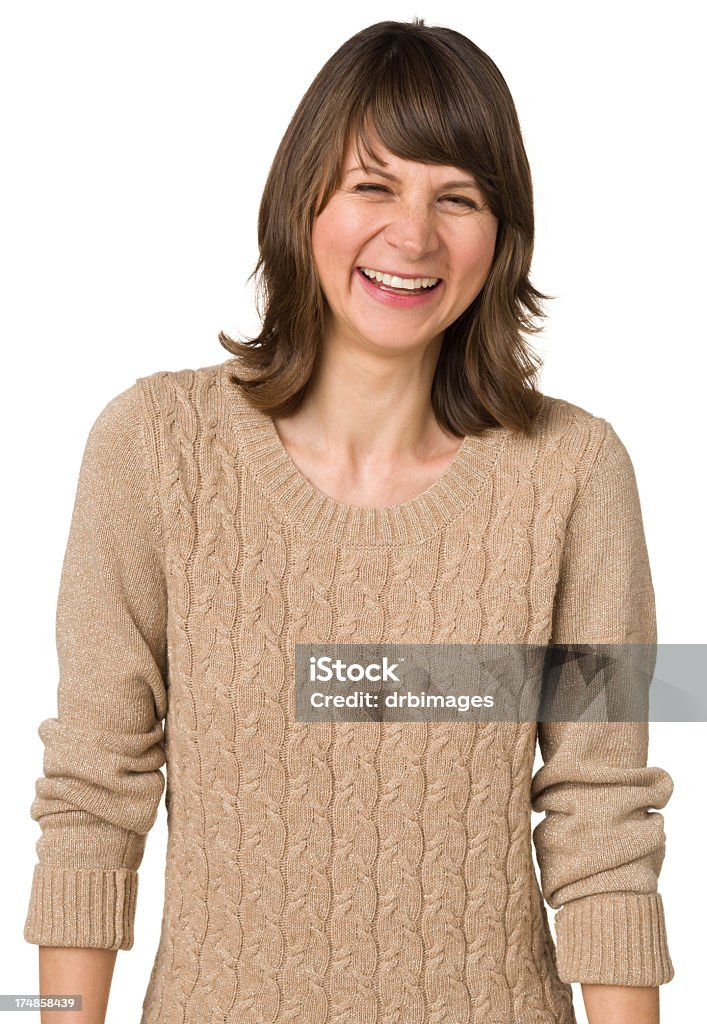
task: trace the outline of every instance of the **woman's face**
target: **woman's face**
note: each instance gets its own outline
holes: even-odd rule
[[[461,315],[482,289],[492,265],[498,223],[470,174],[455,167],[412,162],[393,155],[375,135],[372,141],[386,165],[370,167],[368,173],[359,166],[351,143],[344,160],[341,184],[313,224],[312,241],[316,270],[328,305],[326,331],[327,343],[359,344],[370,350],[409,350],[427,346]],[[406,280],[370,280],[371,272],[380,272]],[[429,289],[430,279],[440,280]],[[404,284],[416,286],[411,292]]]

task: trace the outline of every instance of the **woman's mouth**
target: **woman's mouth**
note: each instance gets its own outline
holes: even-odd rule
[[[373,271],[367,268],[357,267],[356,274],[366,290],[368,294],[387,304],[405,308],[414,307],[429,301],[438,294],[443,284],[443,279],[424,278],[406,279],[411,285],[420,283],[418,287],[405,287],[393,286],[392,281],[400,281],[400,278],[387,276],[389,284],[384,280],[378,280],[372,277]]]

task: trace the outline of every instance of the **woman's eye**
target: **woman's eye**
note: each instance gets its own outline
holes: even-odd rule
[[[454,196],[444,197],[448,201],[456,205],[466,206],[473,209],[478,209],[478,205],[472,200],[464,197]]]
[[[443,201],[448,202],[456,206],[465,206],[472,209],[478,209],[478,204],[472,200],[464,197],[456,196],[442,197]],[[356,185],[354,191],[365,193],[379,191],[388,192],[389,190],[384,186],[376,184],[370,184],[366,183]]]

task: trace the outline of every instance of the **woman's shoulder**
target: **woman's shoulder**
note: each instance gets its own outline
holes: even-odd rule
[[[602,416],[566,399],[543,394],[542,406],[537,421],[544,426],[559,429],[570,426],[580,430],[593,429],[598,429],[607,422]]]
[[[568,400],[543,394],[542,408],[535,422],[533,434],[535,442],[547,458],[558,458],[581,479],[603,475],[631,478],[634,472],[631,457],[624,443],[611,422],[602,416]]]
[[[572,451],[578,452],[587,448],[594,451],[606,443],[609,434],[613,433],[611,424],[602,416],[566,399],[544,394],[541,408],[535,421],[531,435],[537,444],[554,450],[561,446],[568,455]]]
[[[136,402],[139,394],[149,419],[187,420],[185,429],[189,429],[189,422],[195,419],[201,422],[204,418],[209,419],[209,409],[214,415],[219,403],[219,397],[222,387],[228,384],[229,366],[235,361],[229,359],[205,366],[187,367],[176,369],[162,369],[136,378],[133,384],[124,394],[134,393]]]
[[[222,377],[233,360],[229,359],[219,363],[197,367],[189,367],[177,369],[162,369],[136,378],[135,384],[156,392],[163,391],[173,391],[189,393],[218,382]]]
[[[189,432],[194,424],[209,419],[201,414],[218,404],[216,396],[230,360],[208,366],[183,368],[174,370],[161,369],[133,379],[132,383],[102,402],[94,413],[89,432],[92,443],[107,448],[133,448],[147,436],[161,431],[160,423],[172,422],[178,430]]]

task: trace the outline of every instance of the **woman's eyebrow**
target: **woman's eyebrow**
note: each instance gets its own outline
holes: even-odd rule
[[[389,172],[385,171],[378,165],[365,166],[357,165],[345,171],[346,176],[358,171],[365,173],[373,173],[386,178],[400,184],[400,179]],[[440,187],[444,189],[449,188],[479,188],[478,183],[472,178],[454,180],[443,183]]]

